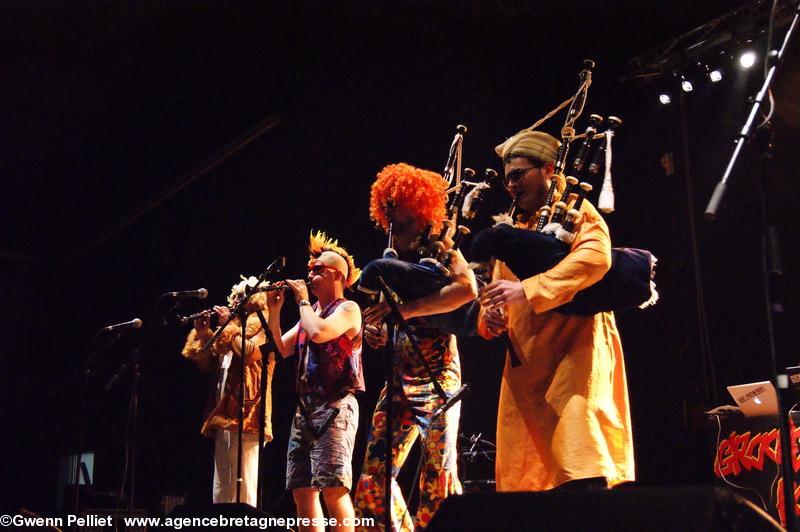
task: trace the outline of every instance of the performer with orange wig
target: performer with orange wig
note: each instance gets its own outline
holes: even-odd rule
[[[457,474],[457,440],[460,409],[459,403],[434,421],[431,414],[444,403],[436,393],[432,379],[413,353],[410,340],[401,330],[394,337],[394,373],[392,385],[393,410],[392,429],[392,528],[406,530],[425,527],[447,495],[462,491]],[[416,260],[422,230],[430,225],[437,232],[445,215],[446,181],[438,174],[401,163],[387,166],[377,176],[371,190],[370,216],[387,233],[391,224],[395,249],[400,259],[412,262]],[[477,297],[477,288],[474,276],[460,252],[451,265],[452,281],[434,293],[399,305],[403,317],[412,321],[422,353],[432,370],[433,377],[449,395],[461,386],[460,364],[455,336],[441,331],[424,317],[452,311]],[[387,389],[386,384],[381,393],[373,415],[364,465],[356,490],[356,514],[383,522],[386,506],[384,498],[385,472],[384,463],[388,446],[385,438]],[[421,439],[423,460],[419,482],[421,494],[416,518],[412,520],[395,479],[418,435]],[[386,346],[386,330],[383,321],[390,309],[384,301],[365,310],[365,339],[372,348]]]
[[[351,256],[337,242],[320,232],[310,235],[308,283],[317,299],[315,304],[310,304],[306,281],[289,279],[286,284],[292,291],[300,313],[300,321],[282,336],[280,326],[280,313],[283,303],[282,291],[271,292],[268,297],[269,326],[282,357],[298,354],[296,381],[298,404],[290,433],[287,457],[287,489],[293,490],[298,517],[311,519],[312,526],[301,526],[299,530],[324,530],[319,495],[321,491],[330,517],[344,524],[336,530],[352,530],[353,506],[349,494],[352,484],[352,456],[358,423],[358,404],[353,394],[364,391],[363,371],[361,361],[361,313],[357,304],[344,298],[344,290],[358,279],[360,272]]]

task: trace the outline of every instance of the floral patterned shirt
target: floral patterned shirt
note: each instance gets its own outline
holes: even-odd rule
[[[311,394],[320,397],[331,398],[348,393],[357,393],[365,390],[361,359],[362,345],[362,336],[360,332],[351,339],[344,334],[330,341],[318,344],[311,341],[300,325],[297,336],[297,347],[298,359],[296,375],[297,393],[301,395]],[[348,300],[342,298],[329,303],[319,315],[323,319],[330,315],[341,304]],[[319,308],[318,301],[314,306],[315,310]]]

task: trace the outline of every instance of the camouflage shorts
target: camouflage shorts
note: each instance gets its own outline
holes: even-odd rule
[[[343,486],[350,490],[352,485],[352,457],[356,433],[358,426],[358,404],[352,393],[329,404],[322,400],[313,400],[306,403],[306,415],[301,414],[299,407],[294,417],[288,443],[286,483],[287,489],[306,487],[321,488]],[[328,425],[324,431],[320,431],[331,414],[331,407],[339,408],[339,412]]]

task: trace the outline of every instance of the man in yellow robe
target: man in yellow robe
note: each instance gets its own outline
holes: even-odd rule
[[[633,446],[623,353],[613,313],[599,313],[592,316],[565,315],[552,310],[572,300],[576,293],[601,279],[611,265],[611,244],[607,225],[592,205],[584,201],[581,211],[581,222],[568,256],[550,270],[520,281],[501,261],[496,262],[492,282],[481,291],[482,308],[479,320],[479,333],[488,339],[506,332],[521,365],[512,368],[507,356],[500,392],[497,426],[496,482],[499,492],[542,490],[555,488],[604,487],[634,480]],[[522,217],[517,220],[516,226],[533,229],[535,212],[544,204],[551,179],[558,179],[559,190],[563,190],[563,177],[554,175],[554,162],[560,142],[553,137],[538,131],[524,130],[495,148],[504,163],[506,191],[515,198]]]

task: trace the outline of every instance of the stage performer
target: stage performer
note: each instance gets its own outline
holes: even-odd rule
[[[194,362],[200,371],[211,374],[210,387],[205,420],[201,429],[202,434],[215,440],[214,465],[215,463],[212,497],[214,503],[236,503],[238,455],[239,396],[242,370],[241,341],[241,324],[238,317],[233,319],[209,349],[201,350],[213,334],[210,327],[210,313],[194,321],[194,329],[189,333],[182,355]],[[265,365],[259,348],[265,341],[265,333],[256,313],[257,308],[265,312],[267,307],[265,294],[254,294],[246,304],[247,316],[245,329],[246,347],[244,358],[245,370],[245,409],[243,443],[243,482],[240,501],[255,506],[257,498],[259,412],[261,405],[261,377],[266,378],[265,442],[272,441],[271,412],[271,383],[275,362],[274,357],[270,357]],[[233,286],[227,302],[234,308],[248,284],[253,285],[258,281],[254,276]],[[214,306],[220,324],[228,319],[230,307]]]
[[[270,313],[269,325],[282,357],[298,354],[296,380],[298,405],[290,432],[287,456],[287,489],[292,489],[298,516],[312,519],[312,526],[300,526],[300,530],[325,530],[319,496],[320,490],[330,518],[335,518],[340,525],[336,530],[353,530],[353,505],[349,494],[352,484],[352,456],[358,423],[358,405],[354,394],[365,391],[361,361],[362,325],[360,309],[356,302],[344,299],[344,289],[350,287],[358,278],[360,273],[351,255],[334,240],[321,233],[311,234],[308,282],[318,302],[311,305],[306,282],[302,280],[285,281],[299,307],[300,321],[281,336],[280,313],[284,298],[282,291],[271,292],[268,298]]]
[[[592,316],[565,315],[552,310],[570,301],[576,293],[601,279],[611,265],[611,244],[607,225],[589,201],[584,201],[581,211],[582,221],[568,255],[552,269],[519,281],[501,261],[496,262],[492,282],[481,290],[481,309],[478,333],[489,339],[506,331],[522,366],[512,367],[507,356],[501,386],[497,424],[496,482],[498,491],[535,491],[556,488],[603,488],[634,480],[634,461],[628,395],[622,349],[613,312],[599,313]],[[544,203],[551,180],[558,179],[559,191],[564,189],[563,177],[554,175],[554,162],[560,142],[544,132],[524,130],[497,147],[496,151],[504,163],[506,191],[517,200],[521,216],[516,221],[516,226],[530,229],[535,226],[535,213]]]
[[[398,330],[394,339],[394,378],[392,384],[393,410],[392,431],[392,517],[394,529],[411,530],[425,528],[445,497],[462,491],[457,474],[457,443],[460,403],[432,422],[431,415],[442,403],[433,386],[431,379],[412,352],[412,347],[406,335]],[[445,215],[446,183],[440,175],[402,163],[385,166],[371,187],[370,217],[387,232],[391,221],[395,248],[401,260],[416,261],[420,235],[427,224],[434,224],[434,234],[438,234],[440,223]],[[441,332],[425,321],[424,316],[455,310],[478,296],[475,278],[460,252],[452,266],[452,281],[434,294],[403,303],[400,308],[404,318],[411,320],[422,351],[433,371],[433,376],[449,395],[461,386],[460,363],[455,336]],[[365,460],[356,491],[356,514],[362,517],[373,517],[377,525],[384,521],[385,454],[387,449],[385,424],[387,390],[384,386],[373,414]],[[423,460],[419,481],[420,501],[415,520],[410,516],[396,479],[418,435],[421,439]],[[365,313],[365,338],[371,347],[382,348],[387,340],[382,322],[390,308],[384,301],[369,308]]]

